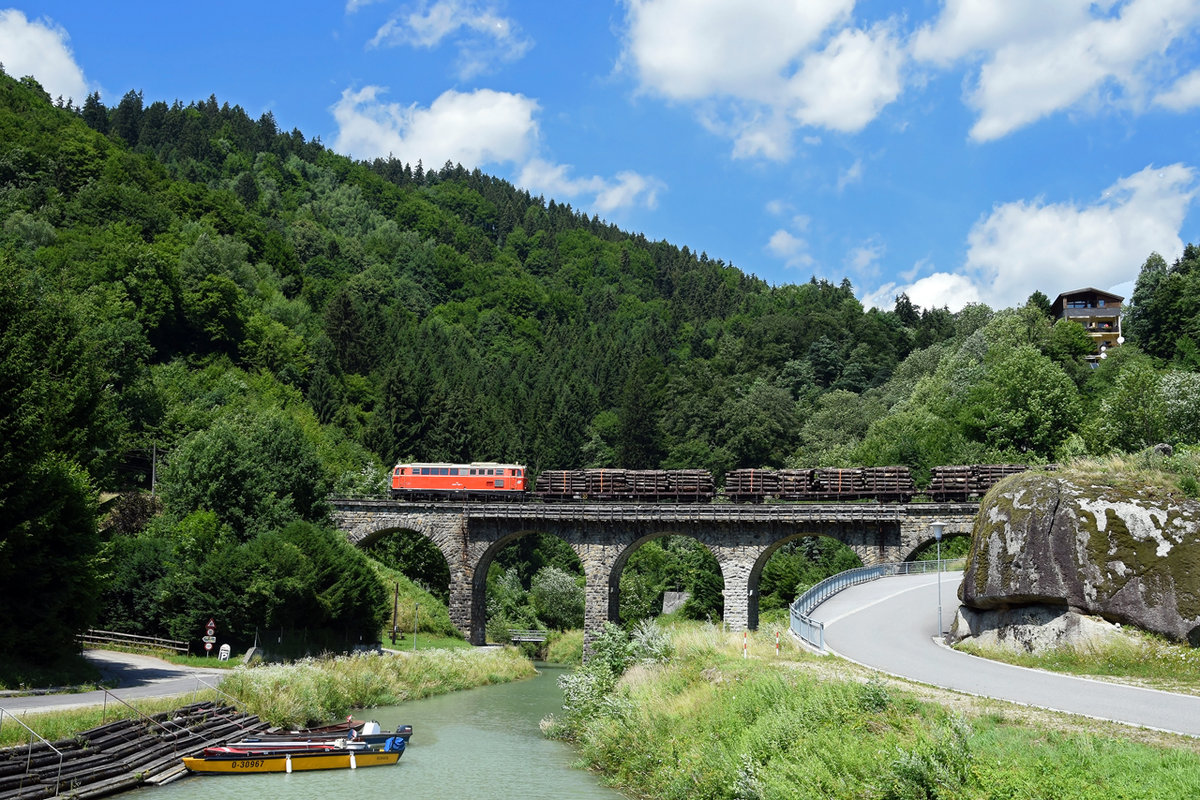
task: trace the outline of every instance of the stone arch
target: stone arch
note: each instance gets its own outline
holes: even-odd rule
[[[407,537],[412,537],[422,540],[440,555],[447,572],[447,593],[449,589],[450,575],[454,558],[460,549],[449,547],[445,540],[439,541],[435,536],[431,536],[428,532],[415,530],[404,526],[396,526],[379,529],[355,543],[358,548],[366,550],[397,534],[401,534]]]
[[[705,537],[692,532],[673,529],[662,529],[638,535],[620,546],[607,571],[606,582],[607,606],[606,621],[615,622],[620,621],[620,579],[632,555],[649,542],[673,536],[684,537],[695,541],[705,548],[717,563],[724,587],[727,583],[727,575],[725,566],[722,562],[722,553]]]
[[[755,554],[747,575],[746,627],[751,630],[756,630],[759,624],[761,592],[760,587],[763,571],[770,560],[783,546],[801,539],[827,538],[837,542],[850,549],[865,566],[868,562],[863,558],[875,556],[878,546],[845,541],[848,537],[837,532],[817,530],[798,529],[773,538]]]
[[[903,560],[907,562],[911,562],[920,554],[926,551],[932,552],[936,546],[936,538],[931,536],[923,540],[918,541],[906,555]],[[950,532],[948,529],[943,535],[942,540],[944,550],[948,540],[953,539],[970,538],[969,533]]]
[[[486,627],[488,614],[487,603],[487,578],[490,567],[499,553],[519,540],[531,535],[552,536],[567,543],[578,558],[585,577],[585,593],[588,580],[586,568],[578,549],[571,541],[571,537],[563,535],[563,531],[535,528],[522,528],[498,531],[473,553],[472,574],[470,584],[470,620],[471,642],[478,644],[486,643]],[[586,598],[585,600],[585,620],[586,618]]]

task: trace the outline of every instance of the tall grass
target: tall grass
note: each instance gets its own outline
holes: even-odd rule
[[[1123,636],[1099,642],[1087,642],[1074,647],[1062,647],[1039,654],[1015,652],[1006,648],[984,647],[969,640],[956,645],[956,649],[982,657],[1022,666],[1084,676],[1134,678],[1163,688],[1200,693],[1200,650],[1184,644],[1174,644],[1157,635],[1126,628]]]
[[[1179,447],[1169,456],[1150,449],[1131,454],[1116,454],[1108,456],[1075,460],[1060,467],[1060,474],[1069,478],[1087,480],[1104,479],[1122,483],[1131,487],[1155,491],[1160,488],[1167,490],[1175,489],[1194,499],[1200,497],[1200,448]]]
[[[205,701],[226,702],[226,698],[211,690],[202,690],[182,697],[142,699],[131,701],[127,704],[112,700],[105,704],[87,707],[38,713],[27,713],[18,715],[21,721],[43,738],[52,742],[73,737],[77,732],[86,731],[112,721],[152,715],[175,710],[186,704]],[[29,744],[30,737],[27,730],[14,722],[5,714],[3,722],[0,726],[0,746]]]
[[[363,654],[304,660],[290,664],[236,669],[221,682],[220,690],[236,698],[243,708],[276,725],[297,726],[320,723],[345,717],[352,709],[394,704],[462,689],[505,682],[532,676],[536,671],[531,663],[510,647],[466,650],[424,650],[396,655]]]
[[[399,641],[411,641],[416,626],[417,634],[426,633],[462,639],[462,634],[451,622],[446,604],[399,572],[374,559],[369,559],[370,564],[386,588],[386,611],[384,627],[380,633],[381,641],[390,643],[394,622]]]
[[[879,680],[859,681],[822,677],[837,668],[829,660],[781,659],[752,639],[751,656],[742,658],[739,639],[711,626],[677,626],[670,631],[674,649],[667,662],[634,662],[604,696],[544,727],[577,743],[586,762],[631,796],[684,800],[714,798],[1057,798],[1079,800],[1113,797],[1168,798],[1200,796],[1200,757],[1192,752],[1160,749],[1129,741],[1025,727],[998,719],[972,720]],[[600,676],[591,682],[564,683],[570,700],[604,683]]]

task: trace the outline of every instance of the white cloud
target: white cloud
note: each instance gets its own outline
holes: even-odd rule
[[[782,86],[782,75],[793,68],[796,57],[815,45],[827,27],[848,17],[854,0],[813,0],[801,3],[747,3],[736,0],[628,0],[626,55],[645,88],[673,99],[694,100],[720,95],[770,101]]]
[[[895,299],[904,292],[914,304],[925,309],[946,307],[954,313],[971,303],[982,302],[978,287],[967,277],[952,273],[936,272],[907,285],[889,283],[862,297],[861,301],[865,306],[878,308],[882,310],[894,309]]]
[[[389,155],[413,164],[420,160],[428,167],[438,168],[448,160],[471,168],[484,165],[522,162],[533,152],[539,130],[534,116],[539,109],[538,102],[522,95],[483,89],[467,93],[448,91],[439,96],[428,109],[381,102],[378,98],[387,90],[377,86],[367,86],[357,91],[345,90],[340,101],[331,108],[340,128],[333,144],[335,150],[361,158],[385,157]]]
[[[913,38],[912,49],[915,59],[948,65],[967,55],[977,52],[993,52],[1013,42],[1038,38],[1055,39],[1082,27],[1089,19],[1090,0],[1056,0],[1050,4],[1043,0],[945,0],[942,12],[933,24],[922,27]]]
[[[964,271],[975,276],[991,305],[1004,306],[1020,304],[1037,288],[1049,296],[1084,286],[1106,286],[1120,283],[1136,272],[1149,253],[1155,250],[1169,259],[1182,252],[1181,226],[1198,189],[1195,169],[1179,163],[1160,168],[1151,166],[1115,182],[1094,204],[1082,206],[1072,203],[1013,202],[996,207],[988,217],[977,223],[968,235],[968,251]]]
[[[434,49],[448,39],[453,39],[458,48],[458,73],[460,78],[467,79],[491,70],[494,64],[519,60],[533,45],[512,20],[499,14],[494,8],[464,0],[437,0],[437,2],[424,2],[417,11],[393,16],[378,30],[367,46],[407,45]]]
[[[69,36],[63,28],[47,18],[30,22],[19,9],[0,10],[0,60],[6,73],[17,78],[29,75],[34,76],[52,98],[72,99],[76,105],[82,105],[89,91],[88,83],[68,44]]]
[[[850,185],[862,182],[864,171],[861,159],[857,159],[851,166],[841,172],[838,177],[837,186],[837,190],[840,192]]]
[[[861,130],[901,93],[904,52],[888,25],[877,25],[869,31],[848,27],[854,0],[810,0],[787,3],[746,3],[739,0],[627,0],[627,27],[621,63],[637,77],[642,91],[696,105],[706,127],[733,140],[735,157],[761,157],[780,161],[790,155],[794,130],[804,126],[851,132]]]
[[[770,254],[784,261],[787,266],[796,268],[810,266],[815,262],[808,250],[808,244],[803,238],[799,237],[784,229],[779,229],[769,239],[766,249]]]
[[[847,256],[845,263],[848,270],[857,275],[867,274],[875,271],[886,250],[883,244],[875,241],[871,241],[852,249]]]
[[[1196,70],[1179,79],[1171,88],[1155,97],[1155,104],[1177,111],[1186,111],[1200,106],[1200,70]]]
[[[1020,201],[999,205],[973,227],[967,238],[968,251],[964,265],[955,273],[937,272],[907,284],[889,283],[868,294],[862,302],[891,309],[895,296],[904,291],[915,304],[924,307],[948,306],[953,312],[970,302],[984,302],[996,308],[1020,305],[1037,289],[1052,298],[1061,292],[1084,287],[1110,288],[1131,281],[1148,255],[1156,251],[1170,261],[1182,254],[1183,244],[1179,234],[1191,204],[1200,188],[1196,169],[1179,163],[1160,168],[1151,166],[1116,181],[1091,204]]]
[[[602,213],[637,205],[653,209],[665,185],[657,179],[628,170],[619,171],[615,177],[571,178],[569,166],[553,164],[538,157],[539,126],[535,116],[540,110],[538,102],[522,95],[483,89],[468,93],[446,91],[427,108],[383,102],[380,98],[387,90],[374,85],[356,91],[348,89],[331,109],[339,127],[332,149],[362,159],[391,156],[414,165],[420,160],[426,168],[438,169],[448,161],[470,169],[487,165],[510,165],[519,176],[515,182],[528,190],[562,199],[586,197],[587,207]]]
[[[554,164],[535,158],[524,164],[516,180],[517,184],[534,193],[558,197],[577,197],[589,194],[593,199],[591,205],[596,211],[607,213],[617,209],[639,205],[653,209],[657,204],[657,193],[665,187],[660,181],[629,171],[619,172],[614,180],[595,176],[584,178],[573,178],[569,176],[570,166]]]
[[[999,3],[982,0],[947,0],[939,19],[913,36],[912,52],[915,58],[947,67],[966,57],[982,62],[973,85],[967,91],[967,102],[980,113],[969,135],[977,141],[994,140],[1052,113],[1089,104],[1099,107],[1108,104],[1140,108],[1152,90],[1153,76],[1174,70],[1167,49],[1193,29],[1200,18],[1200,5],[1192,0],[1111,0],[1099,3],[1088,0],[1015,0]]]
[[[900,73],[904,58],[901,46],[886,26],[878,26],[870,32],[850,29],[841,30],[823,51],[806,58],[800,70],[789,83],[797,102],[792,111],[794,118],[806,125],[846,132],[860,131],[875,118],[883,108],[898,97],[902,89]]]

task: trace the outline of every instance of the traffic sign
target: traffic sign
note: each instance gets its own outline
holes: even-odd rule
[[[204,647],[206,651],[211,651],[213,644],[212,642],[205,642]]]
[[[209,644],[214,643],[216,640],[215,636],[208,635],[203,637],[202,636],[202,641]],[[207,648],[210,649],[212,648]]]

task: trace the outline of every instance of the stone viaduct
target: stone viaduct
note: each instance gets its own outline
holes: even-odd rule
[[[703,543],[715,555],[724,580],[724,620],[733,630],[756,629],[758,621],[758,584],[765,563],[780,546],[796,537],[828,535],[852,547],[866,565],[905,560],[934,538],[930,522],[946,522],[945,535],[969,534],[978,508],[976,504],[644,504],[544,504],[540,503],[428,504],[382,500],[333,500],[334,521],[352,543],[362,547],[393,531],[410,531],[428,538],[442,552],[450,568],[450,619],[477,646],[485,643],[487,572],[497,553],[520,536],[535,532],[559,536],[578,554],[585,577],[585,642],[590,642],[607,621],[619,620],[619,580],[625,564],[640,544],[667,535],[687,535]]]

